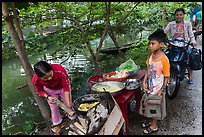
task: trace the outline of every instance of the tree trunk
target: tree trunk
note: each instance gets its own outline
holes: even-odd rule
[[[21,44],[23,47],[24,49],[25,47],[25,42],[23,38],[23,34],[21,28],[20,29],[20,24],[19,20],[18,11],[16,10],[16,6],[14,2],[10,3],[12,4],[13,15],[14,19],[14,23],[15,23],[18,36],[21,42]]]
[[[124,53],[119,49],[119,46],[116,40],[116,38],[113,31],[119,27],[124,21],[128,16],[136,7],[140,2],[136,3],[136,5],[128,12],[127,12],[115,26],[116,27],[111,27],[109,18],[110,16],[110,6],[111,2],[105,2],[106,6],[106,23],[104,31],[100,39],[100,42],[96,50],[96,51],[95,55],[92,49],[91,50],[90,42],[87,36],[84,28],[83,27],[84,24],[80,24],[77,18],[70,16],[70,20],[74,21],[75,23],[79,28],[79,29],[82,33],[82,35],[85,41],[87,47],[91,55],[93,63],[97,73],[100,74],[100,70],[97,62],[100,54],[100,50],[102,46],[103,41],[104,41],[107,32],[113,41],[116,47],[117,48],[120,55],[123,60],[125,59]],[[88,19],[90,18],[89,16]],[[91,14],[91,11],[90,12]]]
[[[109,19],[110,15],[110,2],[107,3],[109,4],[105,3],[106,5],[106,23],[104,31],[100,39],[100,41],[99,45],[96,50],[96,60],[98,60],[100,54],[100,50],[101,48],[106,35],[110,27],[110,23]]]
[[[117,48],[120,55],[123,60],[125,60],[125,58],[124,54],[119,48],[119,46],[116,40],[116,38],[114,34],[114,30],[120,27],[120,26],[129,15],[136,7],[140,2],[137,2],[135,6],[121,18],[121,20],[113,27],[109,26],[109,32],[108,33],[111,38],[112,39],[114,43],[116,48]],[[109,23],[110,25],[110,22]]]
[[[2,2],[2,13],[5,18],[5,20],[6,26],[8,31],[11,36],[12,40],[14,41],[14,45],[18,53],[19,58],[22,66],[25,71],[27,80],[30,90],[34,97],[35,101],[36,101],[43,116],[46,121],[50,119],[50,116],[49,111],[44,102],[43,98],[40,97],[36,94],[35,89],[32,83],[32,81],[33,71],[26,54],[25,48],[21,45],[21,42],[17,33],[14,26],[13,21],[13,17],[11,16],[9,16],[9,12],[5,2]]]
[[[116,40],[116,37],[115,37],[113,32],[110,28],[110,31],[108,33],[111,38],[113,41],[115,45],[115,46],[118,50],[119,54],[124,61],[125,58],[123,53],[120,49],[118,43]]]
[[[96,70],[96,73],[99,74],[101,73],[97,62],[96,57],[92,49],[91,48],[90,42],[88,38],[84,29],[79,22],[79,20],[77,18],[73,17],[71,17],[71,18],[79,28],[79,29],[81,32],[83,37],[86,44],[86,46],[89,51],[91,55],[94,66]]]
[[[115,26],[114,28],[113,26],[113,30],[114,30],[120,27],[123,22],[124,24],[124,21],[129,15],[136,7],[140,2],[137,2],[135,6],[121,18],[121,19]]]

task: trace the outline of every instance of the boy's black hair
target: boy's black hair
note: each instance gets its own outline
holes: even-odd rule
[[[182,13],[185,14],[185,10],[182,8],[177,8],[174,13],[175,16],[176,12],[180,11],[184,12]]]
[[[167,37],[166,32],[165,34],[163,29],[158,29],[152,33],[148,38],[149,42],[151,40],[155,40],[159,42],[164,42],[165,45],[167,41]]]
[[[51,71],[52,69],[50,65],[51,64],[49,64],[45,61],[40,61],[34,65],[34,70],[38,77],[42,77],[47,73]]]

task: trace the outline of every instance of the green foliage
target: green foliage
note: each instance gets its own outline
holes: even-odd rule
[[[131,58],[135,63],[135,64],[140,66],[142,70],[143,69],[146,69],[146,64],[145,62],[148,57],[148,56],[151,52],[148,48],[148,40],[146,39],[144,39],[134,44],[135,48],[129,50],[125,52],[125,56],[126,60],[130,59]],[[115,70],[118,66],[124,62],[119,55],[120,54],[111,55],[101,54],[98,61],[99,62],[101,69],[102,72],[105,73],[113,71],[115,71]]]
[[[104,54],[100,55],[98,62],[99,62],[101,70],[102,73],[106,73],[108,72],[115,71],[116,67],[118,67],[122,62],[123,64],[123,61],[120,56],[119,54],[113,55],[109,55]]]
[[[39,2],[35,3],[31,2],[19,4],[20,4],[19,16],[21,21],[22,29],[25,30],[33,25],[36,27],[35,31],[24,31],[24,33],[26,44],[26,49],[28,54],[35,53],[46,52],[47,49],[52,46],[65,46],[69,49],[77,50],[75,49],[79,48],[80,50],[85,43],[81,33],[76,25],[70,17],[77,17],[81,24],[88,22],[82,26],[86,29],[86,34],[89,40],[94,40],[102,35],[105,26],[106,16],[105,6],[105,2],[81,2],[77,3],[73,2]],[[199,5],[198,2],[140,2],[137,7],[133,10],[120,26],[114,31],[115,35],[121,35],[119,34],[129,35],[129,33],[133,33],[137,34],[143,30],[142,25],[152,30],[164,27],[162,21],[162,16],[164,12],[165,7],[167,11],[167,17],[168,21],[172,21],[174,18],[174,12],[176,8],[183,7],[186,11],[187,15],[190,11],[195,5]],[[111,2],[111,6],[110,21],[112,26],[119,22],[133,7],[137,2]],[[71,26],[67,26],[66,28],[62,28],[58,29],[55,33],[50,34],[47,36],[43,36],[39,34],[43,28],[47,27],[51,27],[53,25],[61,25],[64,19],[69,20]],[[134,51],[143,50],[148,50],[148,46],[146,46],[145,39],[135,44]],[[13,54],[13,51],[9,51],[7,48],[3,52],[4,59],[9,59],[9,56]],[[9,35],[3,32],[3,43],[9,42]],[[6,24],[2,24],[4,29]],[[13,43],[9,45],[13,48]],[[102,23],[95,23],[100,22]]]
[[[24,125],[23,126],[24,132],[30,133],[32,131],[33,127],[33,122],[31,121],[25,121]]]
[[[40,34],[36,34],[35,32],[31,31],[29,31],[25,36],[25,42],[27,53],[30,55],[37,53],[39,54],[40,53],[45,52],[48,46],[44,43],[43,43],[42,39],[43,39],[46,37]]]
[[[133,45],[136,47],[132,50],[134,51],[139,49],[144,51],[147,50],[148,50],[148,40],[146,39],[142,39],[141,41],[137,42]]]
[[[16,3],[20,10],[19,15],[26,42],[26,49],[28,54],[39,53],[45,53],[50,46],[65,46],[69,49],[75,50],[82,47],[85,43],[81,33],[75,23],[71,19],[70,17],[77,17],[80,21],[81,25],[86,22],[83,26],[86,31],[86,34],[89,40],[94,40],[101,37],[105,26],[106,16],[105,6],[105,2],[81,2],[77,3],[73,2],[38,2],[36,3],[30,2],[20,3]],[[137,7],[133,10],[120,26],[114,32],[116,36],[121,34],[128,35],[131,33],[137,34],[143,30],[142,25],[153,30],[157,28],[163,28],[162,17],[165,7],[167,11],[167,20],[170,21],[174,20],[174,12],[176,8],[183,7],[188,15],[192,9],[196,6],[200,6],[199,2],[140,2]],[[137,2],[111,2],[111,6],[110,21],[112,26],[119,22],[133,7]],[[40,34],[43,28],[47,27],[48,28],[55,24],[60,26],[64,20],[65,19],[70,20],[70,25],[65,28],[60,28],[54,33],[44,36]],[[8,43],[10,47],[14,47],[13,43],[5,28],[5,24],[3,22],[2,27],[2,46]],[[3,60],[8,60],[14,54],[14,50],[12,49],[3,49],[2,52]],[[148,48],[143,41],[136,44],[135,52],[139,48],[143,50],[148,50]],[[33,27],[35,24],[35,31],[30,31],[32,30],[27,31],[27,28]]]
[[[119,55],[120,54],[110,55],[104,55],[102,54],[99,59],[99,62],[102,73],[105,73],[113,71],[124,62]],[[129,50],[125,52],[125,56],[126,60],[130,59],[130,58],[134,61],[136,65],[139,65],[141,69],[146,69],[146,64],[145,62],[148,57],[148,56],[151,52],[148,50],[146,50],[142,48],[136,48]],[[144,46],[148,47],[147,45]]]
[[[86,81],[88,77],[94,74],[92,70],[91,74],[90,72],[85,73],[75,72],[71,75],[74,75],[70,81],[72,84],[71,86],[72,90],[72,99],[74,100],[79,97],[83,95],[88,92],[89,92],[87,86]]]
[[[73,2],[40,2],[36,3],[28,2],[29,6],[23,6],[27,8],[21,8],[19,16],[21,21],[22,29],[29,28],[35,24],[37,33],[41,31],[45,27],[49,27],[55,24],[60,25],[64,19],[70,20],[74,28],[67,29],[66,35],[60,35],[65,38],[59,38],[71,42],[69,43],[74,43],[75,41],[79,41],[82,43],[84,43],[80,32],[70,17],[77,17],[82,23],[87,22],[87,24],[83,26],[89,39],[93,40],[101,36],[105,26],[105,17],[106,13],[105,8],[105,2],[81,2],[77,3]],[[167,11],[168,15],[168,21],[174,20],[173,14],[175,9],[179,7],[183,7],[189,11],[189,6],[193,7],[197,2],[191,2],[193,3],[185,2],[140,2],[139,4],[130,14],[125,20],[120,27],[115,30],[115,34],[128,34],[129,32],[136,33],[140,32],[142,30],[142,26],[145,26],[154,30],[154,29],[163,27],[161,17],[162,19],[163,9],[164,7],[168,7]],[[110,21],[113,26],[117,23],[132,9],[136,2],[111,2],[111,10]],[[92,22],[101,22],[101,24],[95,24]],[[65,45],[61,41],[59,45]],[[27,44],[28,48],[32,46]],[[33,42],[37,45],[38,42]],[[38,48],[42,50],[44,48]],[[50,45],[49,43],[45,45]],[[67,39],[67,35],[69,38]]]
[[[148,40],[146,39],[142,39],[142,40],[134,44],[135,48],[132,49],[126,52],[127,57],[125,58],[129,58],[133,59],[136,64],[140,66],[141,69],[146,69],[146,64],[145,62],[148,56],[151,52],[148,47]]]
[[[27,3],[23,3],[16,5],[21,8],[19,14],[22,29],[29,28],[35,25],[35,31],[24,31],[24,33],[26,44],[26,49],[29,54],[33,53],[46,52],[47,48],[51,46],[67,46],[68,49],[74,49],[81,48],[80,44],[81,45],[85,44],[81,33],[78,28],[70,18],[71,16],[76,17],[82,22],[88,22],[83,26],[89,39],[90,40],[94,40],[102,35],[105,25],[105,17],[106,13],[105,8],[105,2],[81,2],[77,3],[73,2],[40,2],[36,3],[30,2]],[[174,20],[174,12],[176,8],[183,7],[186,11],[187,14],[189,14],[191,9],[197,4],[199,7],[199,2],[140,2],[137,6],[124,21],[121,26],[114,31],[115,35],[121,35],[119,34],[129,35],[130,31],[132,33],[138,34],[138,32],[142,31],[142,26],[146,26],[152,30],[163,27],[162,18],[164,8],[168,7],[167,12],[167,17],[168,21]],[[111,2],[111,8],[110,21],[113,26],[117,23],[132,9],[136,2]],[[72,26],[62,29],[60,29],[56,32],[47,36],[43,36],[38,33],[45,27],[50,27],[54,24],[60,25],[64,19],[70,20],[72,25]],[[3,44],[8,43],[12,47],[14,47],[12,42],[10,42],[10,37],[5,30],[5,24],[3,24],[3,34],[2,36],[3,40]],[[13,53],[12,48],[10,52],[8,49],[3,49],[3,59],[8,60]],[[143,50],[147,50],[148,48],[145,44],[141,42],[137,43],[135,50],[139,48]],[[94,24],[93,22],[102,22],[98,24]]]
[[[134,50],[130,50],[126,52],[126,58],[130,58],[134,61],[136,65],[139,65],[141,69],[146,69],[146,65],[145,61],[147,60],[148,56],[151,52],[149,50],[139,49],[135,48]]]
[[[15,56],[16,56],[16,51],[14,47],[10,47],[8,48],[2,48],[2,62],[7,61],[11,58]]]

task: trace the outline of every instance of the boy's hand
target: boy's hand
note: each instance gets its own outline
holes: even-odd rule
[[[162,93],[162,89],[160,89],[156,94],[159,96],[161,96]]]
[[[147,84],[143,82],[142,88],[145,90],[147,90]]]

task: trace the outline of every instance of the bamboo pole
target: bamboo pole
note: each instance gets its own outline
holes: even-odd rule
[[[54,100],[54,104],[55,103],[60,107],[66,112],[67,112],[69,116],[73,116],[75,113],[73,110],[68,107],[62,102],[57,98],[54,98],[53,102]]]
[[[77,132],[78,135],[85,135],[85,133],[84,133],[80,130],[77,128],[76,129],[76,125],[75,127],[72,123],[70,126],[70,128],[76,132]]]
[[[71,123],[77,128],[85,134],[86,133],[86,129],[76,121],[75,120],[71,120]]]

